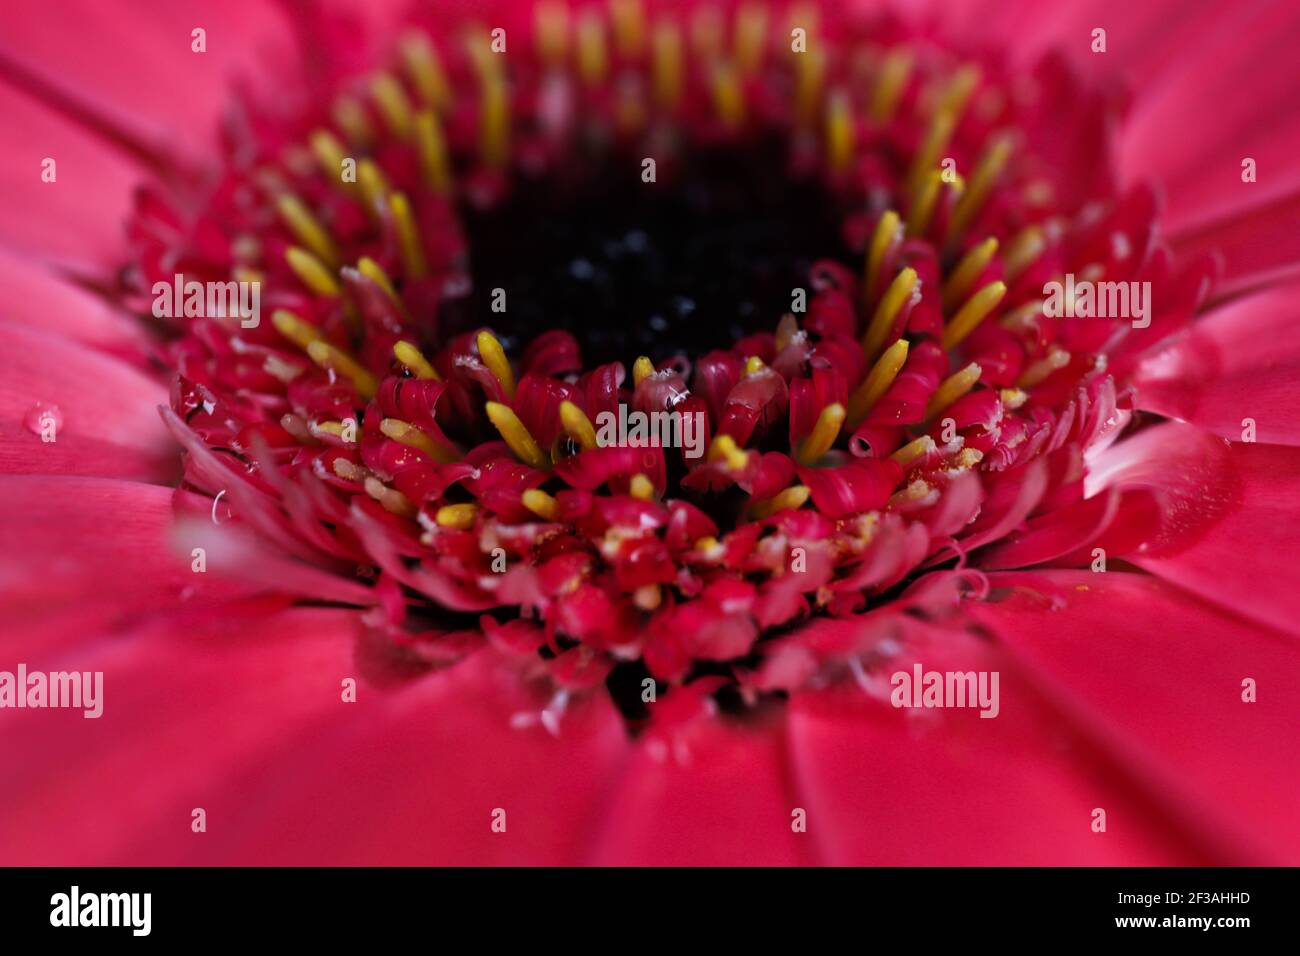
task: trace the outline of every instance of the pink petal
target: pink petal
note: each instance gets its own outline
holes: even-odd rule
[[[1170,423],[1144,431],[1111,447],[1094,462],[1090,487],[1115,486],[1125,494],[1111,533],[1125,537],[1107,549],[1110,557],[1120,557],[1250,619],[1293,634],[1300,633],[1300,592],[1291,573],[1279,568],[1278,559],[1295,551],[1294,517],[1300,497],[1300,449],[1273,445],[1230,443],[1184,424]]]
[[[1127,573],[1059,570],[1032,576],[989,575],[996,596],[1001,585],[1015,582],[1020,587],[976,608],[977,614],[1060,695],[1079,704],[1110,738],[1123,742],[1133,758],[1164,784],[1201,830],[1228,834],[1237,856],[1293,865],[1300,860],[1300,818],[1296,817],[1293,795],[1300,787],[1300,740],[1294,732],[1300,717],[1300,651],[1286,636],[1261,628],[1155,578]],[[1257,682],[1258,701],[1242,701],[1244,678]],[[1041,577],[1047,587],[1035,595],[1032,577]],[[1063,595],[1063,600],[1043,599],[1045,594]]]
[[[82,474],[155,481],[168,479],[178,470],[174,447],[157,417],[156,407],[168,401],[164,387],[120,362],[62,338],[21,325],[0,321],[0,473]],[[39,411],[56,405],[54,441],[43,441]]]

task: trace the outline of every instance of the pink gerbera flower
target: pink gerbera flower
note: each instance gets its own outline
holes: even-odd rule
[[[1297,863],[1297,580],[1288,560],[1300,487],[1296,241],[1294,6],[1247,2],[1209,16],[1209,4],[811,4],[455,4],[456,10],[292,2],[277,5],[144,2],[124,16],[93,3],[7,4],[0,33],[0,107],[7,119],[0,266],[8,293],[0,333],[3,673],[103,672],[102,717],[35,705],[1,712],[0,863]],[[678,429],[669,448],[617,432],[631,414]]]

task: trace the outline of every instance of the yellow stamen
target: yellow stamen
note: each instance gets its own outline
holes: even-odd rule
[[[427,268],[419,235],[409,203],[405,195],[401,193],[392,193],[389,198],[388,206],[391,213],[404,265],[408,278],[418,279],[426,276]]]
[[[897,375],[905,363],[909,350],[909,342],[901,337],[883,352],[863,381],[850,398],[847,419],[852,427],[860,423],[893,383]]]
[[[577,27],[577,64],[579,76],[589,86],[598,86],[603,82],[608,71],[608,53],[603,21],[596,12],[589,10],[579,15]]]
[[[633,497],[645,501],[653,500],[654,494],[654,486],[650,479],[643,473],[636,473],[629,482],[629,494]]]
[[[358,260],[357,269],[360,273],[381,287],[386,294],[396,302],[399,301],[394,287],[389,276],[382,267],[372,258],[363,256]]]
[[[1015,410],[1023,406],[1030,396],[1020,388],[1004,388],[999,390],[999,397],[1005,410]]]
[[[389,73],[380,72],[371,81],[371,93],[388,127],[397,138],[404,140],[409,138],[412,120],[412,107],[405,90],[397,79]]]
[[[309,356],[316,364],[346,377],[352,381],[357,392],[365,400],[373,397],[378,387],[378,380],[351,356],[337,347],[318,339],[307,344],[306,349]]]
[[[367,215],[378,218],[385,204],[389,188],[385,178],[375,162],[368,158],[362,158],[357,165],[357,180]]]
[[[365,489],[370,496],[377,501],[389,512],[403,517],[414,518],[418,512],[416,506],[401,492],[387,486],[376,477],[366,477],[364,483]]]
[[[323,337],[319,328],[303,320],[295,313],[282,309],[275,309],[272,315],[272,323],[279,333],[305,351],[312,342],[320,341]]]
[[[479,511],[479,505],[472,503],[458,503],[440,507],[435,516],[436,523],[441,527],[457,530],[467,531],[473,528]]]
[[[886,122],[892,118],[903,93],[912,70],[913,58],[911,51],[905,48],[895,48],[885,56],[873,93],[870,108],[871,117],[878,122]]]
[[[1012,143],[1008,136],[999,136],[988,147],[977,163],[966,190],[955,206],[949,229],[949,237],[959,237],[983,205],[989,193],[1004,169],[1011,155]]]
[[[923,236],[929,226],[942,187],[942,175],[937,171],[931,171],[916,194],[909,209],[907,224],[907,236],[912,237]]]
[[[413,372],[416,378],[427,380],[441,380],[437,372],[413,343],[403,340],[395,343],[393,349],[396,359],[404,366]]]
[[[999,324],[1005,329],[1021,334],[1031,331],[1042,317],[1045,304],[1045,299],[1035,299],[1018,306],[1004,314],[999,320]]]
[[[943,307],[945,312],[950,312],[965,299],[975,282],[991,262],[998,249],[998,240],[994,237],[990,237],[971,248],[963,257],[945,282],[943,289]]]
[[[1054,346],[1045,357],[1037,361],[1024,370],[1017,381],[1017,385],[1022,388],[1027,388],[1035,386],[1060,369],[1068,365],[1071,359],[1069,352]]]
[[[832,447],[839,434],[846,417],[845,407],[839,403],[833,403],[822,409],[811,433],[801,441],[795,453],[796,460],[802,465],[811,466],[821,459]]]
[[[497,74],[485,74],[482,85],[480,138],[482,155],[485,164],[494,169],[500,169],[506,166],[509,158],[509,111],[508,90],[504,79]]]
[[[803,125],[815,123],[822,94],[823,84],[826,71],[826,54],[820,47],[810,47],[807,52],[794,54],[795,62],[795,109],[796,119]]]
[[[662,603],[662,589],[658,583],[651,583],[637,588],[633,593],[633,601],[637,607],[646,612],[651,612],[657,609]]]
[[[345,189],[351,191],[355,184],[342,180],[343,163],[347,156],[344,146],[331,132],[323,129],[317,129],[310,135],[310,147],[327,179]]]
[[[743,75],[754,75],[761,67],[765,52],[767,33],[767,10],[762,4],[748,0],[738,8],[734,24],[733,42],[735,60]]]
[[[288,265],[303,284],[314,293],[324,296],[338,296],[340,288],[333,274],[314,255],[297,246],[291,246],[286,249],[285,258]]]
[[[911,482],[903,489],[891,495],[887,506],[891,508],[909,504],[916,504],[922,502],[934,492],[930,485],[921,478]]]
[[[905,469],[918,458],[934,451],[936,447],[934,440],[928,435],[924,435],[901,447],[890,456],[890,460],[895,461]]]
[[[618,51],[624,58],[637,58],[642,51],[646,32],[646,22],[644,6],[640,0],[610,0],[610,15]]]
[[[522,504],[539,517],[546,521],[556,521],[559,512],[558,503],[554,497],[539,489],[527,489],[522,494]]]
[[[909,195],[914,195],[922,185],[927,174],[936,169],[941,155],[948,144],[955,127],[955,115],[950,111],[941,111],[935,115],[910,168],[906,181],[905,190]]]
[[[655,368],[653,362],[646,356],[640,356],[635,361],[633,365],[633,381],[634,387],[639,385],[643,380],[655,373]]]
[[[401,42],[401,53],[405,67],[422,102],[442,112],[450,106],[452,99],[451,90],[437,53],[426,36],[420,33],[409,33]]]
[[[986,285],[968,299],[955,316],[944,328],[941,341],[942,347],[948,352],[966,338],[986,316],[990,314],[1006,294],[1006,285],[1000,281],[995,281]]]
[[[419,428],[401,420],[386,417],[380,424],[380,431],[386,436],[400,443],[416,449],[424,453],[437,463],[445,463],[456,461],[457,457],[451,450],[439,444]]]
[[[342,129],[350,144],[367,145],[373,138],[373,130],[365,110],[361,103],[352,96],[339,97],[334,106],[333,113],[336,124]]]
[[[313,422],[310,427],[314,433],[324,433],[343,440],[346,431],[348,430],[342,422],[336,421],[325,421],[321,422]],[[348,480],[360,480],[360,475],[364,474],[364,470],[357,469],[357,477]],[[357,439],[354,438],[347,444],[355,444]],[[352,433],[355,435],[355,428]]]
[[[981,77],[981,69],[973,64],[966,64],[959,68],[941,94],[935,113],[950,112],[955,119],[960,117],[964,110]]]
[[[711,550],[719,545],[718,538],[711,536],[705,536],[697,540],[694,544],[694,550],[705,552]]]
[[[558,0],[548,0],[536,6],[535,33],[538,55],[542,62],[553,67],[559,65],[565,58],[567,51],[569,20],[567,4]]]
[[[296,236],[300,244],[308,249],[333,270],[338,267],[339,260],[337,250],[329,233],[303,203],[296,196],[287,193],[279,196],[276,201],[277,210],[286,227]]]
[[[811,493],[807,486],[798,485],[787,488],[773,497],[753,503],[749,510],[753,517],[760,520],[782,511],[799,509],[808,501]]]
[[[799,331],[798,321],[792,313],[786,313],[779,322],[775,332],[775,346],[778,353],[785,349],[793,340]]]
[[[344,457],[336,457],[332,464],[332,468],[336,475],[345,480],[359,483],[363,483],[366,477],[365,469],[359,467]]]
[[[928,402],[926,410],[927,421],[969,392],[979,380],[982,373],[981,367],[976,363],[972,363],[948,377],[941,383]]]
[[[484,364],[497,380],[508,398],[513,398],[515,393],[515,381],[508,359],[498,339],[489,330],[481,330],[476,337],[479,354]]]
[[[856,133],[850,100],[846,92],[837,91],[828,98],[826,112],[826,133],[828,165],[832,173],[840,173],[846,170],[853,159],[856,145]]]
[[[915,269],[908,267],[899,272],[881,298],[862,341],[864,352],[869,360],[874,361],[890,335],[900,312],[917,290],[918,276]]]
[[[451,187],[451,170],[446,143],[439,123],[435,115],[430,111],[423,111],[415,117],[414,127],[422,174],[429,187],[437,193],[447,193]]]
[[[596,432],[591,422],[581,408],[572,402],[566,400],[561,402],[559,413],[562,427],[571,440],[584,450],[589,450],[599,447]]]
[[[532,467],[540,469],[549,468],[550,463],[535,440],[512,409],[505,405],[490,400],[486,404],[486,414],[517,458]]]
[[[714,69],[712,79],[712,90],[715,109],[719,118],[724,125],[733,129],[743,124],[745,115],[745,102],[736,72],[728,64],[720,63]]]
[[[1039,226],[1033,225],[1025,228],[1011,240],[1004,256],[1005,270],[1008,280],[1014,281],[1046,250],[1047,242],[1043,229]]]
[[[726,434],[719,434],[712,442],[708,454],[708,461],[715,462],[724,458],[727,466],[734,471],[740,471],[744,469],[749,461],[747,452],[739,448],[733,438]]]
[[[662,106],[670,108],[676,106],[681,97],[684,83],[683,48],[680,27],[669,21],[660,21],[655,28],[653,38],[653,85],[657,102]]]
[[[889,249],[902,238],[899,215],[892,209],[882,215],[878,223],[868,248],[864,280],[865,299],[867,306],[873,302],[880,279],[880,273],[885,256]]]
[[[751,375],[763,370],[766,366],[760,357],[756,356],[749,356],[746,360],[744,371],[746,375]]]

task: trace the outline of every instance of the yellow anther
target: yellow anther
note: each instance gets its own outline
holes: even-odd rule
[[[955,127],[955,117],[951,111],[942,111],[936,114],[914,158],[906,180],[905,191],[910,195],[914,195],[923,183],[926,175],[937,167],[943,151],[949,143]]]
[[[559,411],[562,428],[571,440],[584,450],[590,450],[598,447],[597,434],[591,422],[585,413],[573,402],[566,400],[561,402]]]
[[[929,420],[970,391],[980,379],[983,369],[976,363],[972,363],[942,381],[926,406],[926,419]]]
[[[655,368],[653,362],[646,356],[640,356],[635,361],[633,365],[633,381],[634,387],[639,385],[642,381],[655,373]]]
[[[898,449],[890,456],[890,460],[894,461],[905,469],[916,459],[933,452],[937,447],[933,439],[927,434],[912,441]]]
[[[609,62],[604,24],[599,14],[592,10],[588,10],[579,15],[576,33],[578,74],[588,86],[597,86],[603,82],[608,72]]]
[[[978,85],[981,75],[980,68],[972,64],[966,64],[959,68],[940,95],[936,108],[936,113],[949,112],[955,119],[960,117],[969,101],[972,94]]]
[[[753,75],[761,68],[766,49],[768,12],[764,5],[753,0],[746,0],[738,9],[735,17],[733,39],[735,61],[742,74]]]
[[[393,349],[396,359],[419,379],[432,380],[442,380],[437,372],[420,351],[413,343],[403,340],[395,343]]]
[[[310,135],[310,147],[327,179],[349,190],[353,187],[353,183],[343,180],[343,161],[348,158],[345,147],[329,130],[317,129]]]
[[[490,331],[481,330],[475,339],[482,362],[498,381],[507,397],[513,399],[515,392],[515,381],[508,359],[499,341]]]
[[[834,173],[842,173],[848,168],[853,159],[856,147],[856,133],[851,102],[846,92],[837,90],[827,99],[826,116],[826,148],[829,169]]]
[[[368,144],[373,138],[373,130],[364,107],[354,96],[342,96],[334,103],[333,114],[335,122],[342,130],[350,143],[360,145]]]
[[[390,131],[398,138],[404,140],[410,137],[412,119],[412,107],[405,90],[397,79],[387,72],[380,72],[371,79],[371,93]]]
[[[880,73],[873,90],[870,108],[871,117],[878,122],[886,122],[892,118],[903,93],[912,70],[913,58],[911,51],[905,48],[896,48],[888,53],[883,60]]]
[[[452,182],[450,161],[444,136],[440,125],[435,115],[430,111],[421,111],[414,120],[415,137],[422,173],[426,182],[433,191],[444,194],[450,190]]]
[[[714,106],[719,119],[724,125],[733,129],[743,124],[745,116],[745,102],[736,71],[729,64],[720,63],[715,66],[712,76],[712,89]]]
[[[913,197],[908,213],[907,226],[907,236],[916,237],[924,235],[929,226],[942,187],[942,174],[937,171],[931,171]]]
[[[778,323],[775,333],[775,346],[778,353],[785,349],[794,339],[799,331],[798,321],[792,313],[786,313]]]
[[[1004,257],[1005,270],[1008,280],[1014,281],[1040,256],[1047,246],[1047,242],[1043,229],[1039,226],[1033,225],[1027,227],[1015,236],[1008,245]]]
[[[357,163],[357,182],[367,214],[376,218],[380,216],[385,205],[389,188],[386,180],[376,163],[372,159],[364,158]]]
[[[909,267],[899,272],[881,298],[862,340],[863,349],[868,359],[874,361],[890,336],[900,312],[917,291],[919,279],[916,270]]]
[[[641,611],[651,612],[657,609],[662,603],[662,589],[658,583],[650,583],[636,588],[632,596],[633,602]]]
[[[636,473],[629,482],[629,494],[633,497],[645,501],[653,500],[655,491],[652,481],[644,473]]]
[[[505,405],[490,400],[486,404],[486,414],[517,458],[532,467],[540,469],[549,468],[550,462],[535,440],[512,409]]]
[[[285,258],[288,265],[303,284],[314,293],[325,296],[337,296],[341,289],[333,274],[311,253],[297,246],[291,246],[286,249]]]
[[[949,228],[949,237],[958,238],[979,211],[1004,169],[1011,155],[1012,143],[1008,136],[998,136],[988,147],[977,163],[975,170],[971,175],[966,190],[955,206]]]
[[[1022,304],[1003,314],[999,320],[999,324],[1005,329],[1021,334],[1029,332],[1034,328],[1043,317],[1043,312],[1045,305],[1045,300],[1040,298]]]
[[[287,193],[279,196],[276,201],[276,207],[281,219],[289,230],[295,235],[301,245],[307,248],[332,269],[337,268],[339,263],[338,254],[332,238],[328,232],[304,204],[296,196]]]
[[[451,90],[437,53],[425,35],[412,32],[401,40],[400,49],[403,62],[421,101],[425,104],[441,111],[446,110],[452,102]]]
[[[793,55],[795,59],[795,118],[802,124],[807,125],[815,123],[818,115],[818,107],[821,101],[826,68],[826,54],[821,47],[810,47],[807,52]]]
[[[479,505],[472,503],[458,503],[440,507],[435,516],[436,523],[441,527],[456,530],[466,531],[473,528],[479,511]]]
[[[309,427],[313,434],[325,433],[349,444],[354,444],[356,440],[356,431],[355,422],[351,420],[348,424],[338,421],[323,421],[319,422],[312,422]],[[358,474],[364,474],[363,468]]]
[[[336,475],[346,481],[363,483],[366,477],[366,470],[347,459],[342,457],[338,457],[333,460],[332,469]]]
[[[717,538],[712,536],[705,536],[697,540],[694,544],[694,549],[702,552],[711,550],[718,546],[719,542]]]
[[[765,364],[759,356],[749,356],[745,362],[744,371],[745,375],[751,375],[761,371],[766,368]]]
[[[282,309],[275,309],[272,314],[272,323],[278,332],[299,347],[305,350],[313,342],[321,340],[323,336],[319,328],[303,320],[295,313]]]
[[[874,301],[877,290],[884,277],[880,275],[884,259],[889,249],[902,240],[903,236],[900,217],[894,210],[884,212],[879,220],[868,247],[865,267],[864,286],[865,301],[869,305]]]
[[[887,506],[891,508],[907,505],[914,505],[922,503],[928,498],[937,497],[937,493],[924,479],[918,479],[911,482],[903,489],[891,495]]]
[[[675,23],[665,20],[656,25],[653,36],[653,85],[656,101],[662,106],[671,108],[677,104],[681,98],[684,82],[684,67],[683,46],[680,28]]]
[[[426,276],[427,268],[418,230],[408,200],[403,193],[392,193],[389,198],[388,204],[407,276],[412,279],[418,279]]]
[[[798,485],[789,487],[772,497],[752,504],[749,509],[751,516],[760,520],[785,510],[796,510],[800,508],[808,501],[811,494],[810,489],[806,486]]]
[[[955,316],[944,328],[941,343],[945,351],[949,351],[967,337],[985,317],[989,315],[1007,293],[1006,285],[1000,281],[995,281],[986,285],[968,299]]]
[[[401,492],[387,486],[377,478],[372,476],[364,478],[364,486],[367,493],[391,513],[404,517],[413,518],[417,515],[418,511],[414,503]]]
[[[1028,394],[1020,388],[1003,388],[999,390],[999,398],[1005,410],[1015,410],[1023,406],[1028,399]]]
[[[496,74],[485,74],[483,78],[480,103],[481,113],[480,144],[484,163],[492,169],[503,169],[509,161],[509,110],[508,91],[505,79]]]
[[[540,60],[549,66],[556,66],[564,60],[567,52],[569,24],[568,5],[560,0],[546,0],[536,6],[535,23],[535,36],[538,55]]]
[[[846,417],[846,408],[841,403],[833,403],[822,409],[812,431],[800,443],[794,456],[800,465],[811,466],[821,459],[832,447],[839,434]]]
[[[451,450],[436,442],[418,427],[397,419],[385,418],[380,422],[380,430],[382,434],[400,443],[419,450],[438,463],[446,463],[457,460],[458,456]]]
[[[610,0],[610,17],[618,51],[624,58],[635,58],[639,56],[643,48],[646,35],[646,21],[644,5],[641,0]]]
[[[1032,387],[1040,383],[1055,372],[1067,366],[1071,360],[1071,356],[1069,352],[1054,345],[1045,357],[1033,363],[1024,370],[1017,381],[1017,385],[1022,388]]]
[[[546,521],[555,521],[559,514],[558,504],[555,498],[542,490],[534,488],[526,490],[522,493],[522,504],[536,515]]]
[[[971,248],[963,257],[948,277],[943,288],[943,307],[945,312],[950,312],[966,298],[975,282],[983,273],[997,252],[999,244],[995,237],[989,237]]]
[[[885,350],[866,377],[850,397],[847,420],[852,427],[860,423],[893,383],[899,372],[905,363],[909,350],[909,344],[906,339],[900,338]]]
[[[725,434],[720,434],[712,441],[708,454],[708,461],[713,462],[724,460],[729,468],[735,471],[743,470],[748,462],[748,453],[738,447],[732,436]]]
[[[390,278],[384,269],[372,258],[363,256],[358,260],[357,269],[360,273],[378,285],[391,298],[396,302],[398,298]]]
[[[316,364],[351,380],[358,394],[364,399],[371,399],[378,389],[378,380],[346,352],[322,340],[318,339],[308,343],[306,349],[309,356]]]

